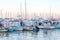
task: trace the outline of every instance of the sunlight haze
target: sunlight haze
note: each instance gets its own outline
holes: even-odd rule
[[[59,17],[60,11],[60,0],[26,0],[26,8],[27,14],[26,14],[28,18],[30,18],[34,17],[34,12],[36,16],[42,17],[46,18],[44,17],[49,17],[50,15],[50,10],[51,8],[51,13],[52,13],[54,18],[59,18],[60,16]],[[17,19],[17,15],[22,15],[24,18],[25,16],[25,0],[0,0],[0,15],[4,15],[3,16],[3,18],[7,17],[16,17]],[[21,13],[22,11],[22,14]],[[1,14],[1,13],[2,13],[3,14]],[[10,16],[10,15],[11,15],[12,16]],[[15,16],[13,16],[13,15],[14,15]]]

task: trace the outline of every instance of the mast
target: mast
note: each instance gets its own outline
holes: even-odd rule
[[[41,18],[41,13],[39,13],[40,16],[39,17]]]
[[[50,18],[51,16],[51,7],[50,9]]]
[[[7,10],[5,13],[5,19],[7,15]]]
[[[50,18],[54,19],[53,18],[53,13],[51,13],[51,7],[50,10]]]
[[[27,13],[26,4],[26,0],[25,1],[25,19],[27,19]]]
[[[22,20],[22,3],[20,3],[20,12],[21,16],[20,14]]]
[[[8,15],[7,10],[6,12],[6,15],[5,15],[7,19]]]
[[[1,18],[3,18],[2,9],[1,11]]]
[[[36,13],[34,13],[34,19],[36,19]]]

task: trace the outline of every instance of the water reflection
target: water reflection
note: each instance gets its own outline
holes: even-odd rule
[[[52,30],[43,30],[43,38],[46,40],[52,40],[50,39],[51,33],[54,31]]]
[[[60,40],[60,30],[39,30],[38,32],[34,31],[21,31],[9,32],[0,32],[0,40],[13,40],[11,39],[16,40]]]

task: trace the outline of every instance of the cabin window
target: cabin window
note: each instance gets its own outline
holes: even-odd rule
[[[1,23],[0,26],[3,26]]]
[[[47,24],[49,22],[43,22]]]
[[[42,23],[39,23],[39,25],[42,25]]]
[[[59,22],[56,23],[59,24]]]
[[[56,22],[53,22],[54,25]]]

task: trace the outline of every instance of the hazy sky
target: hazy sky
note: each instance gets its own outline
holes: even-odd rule
[[[33,16],[33,13],[36,13],[35,15],[37,14],[37,16],[40,16],[40,15],[45,17],[46,16],[46,13],[48,15],[47,17],[49,16],[50,8],[51,8],[51,13],[53,13],[55,17],[55,15],[58,15],[60,13],[60,0],[26,0],[26,4],[27,4],[27,15],[29,15],[29,18],[30,16]],[[8,13],[13,16],[13,14],[16,16],[17,12],[18,12],[18,15],[20,11],[20,7],[22,9],[21,11],[22,11],[23,14],[22,15],[24,15],[25,0],[0,0],[0,10],[2,10],[4,18],[7,10],[7,13]],[[9,15],[7,14],[7,16],[6,17],[8,17]],[[11,13],[11,12],[13,12]],[[14,13],[12,14],[12,13]],[[43,15],[43,14],[45,14]],[[0,14],[1,15],[1,14]],[[32,14],[32,15],[31,15]],[[44,15],[45,15],[45,16]]]

